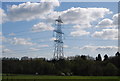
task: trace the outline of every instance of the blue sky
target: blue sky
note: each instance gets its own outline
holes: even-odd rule
[[[99,53],[103,56],[104,54],[108,54],[109,56],[113,56],[117,51],[117,43],[118,45],[117,38],[117,32],[118,34],[117,28],[117,24],[115,23],[117,19],[118,9],[118,3],[116,2],[60,2],[56,0],[56,2],[42,2],[42,6],[41,7],[41,2],[39,3],[33,3],[27,2],[23,3],[17,2],[3,2],[1,11],[3,15],[2,29],[3,37],[2,36],[3,42],[2,46],[3,50],[3,57],[21,57],[25,56],[32,57],[41,57],[52,58],[53,56],[54,43],[53,40],[53,31],[55,27],[55,22],[54,20],[58,18],[59,14],[61,17],[64,23],[62,26],[63,30],[65,39],[63,39],[64,43],[64,52],[65,56],[86,55],[93,56],[91,57],[96,57]]]

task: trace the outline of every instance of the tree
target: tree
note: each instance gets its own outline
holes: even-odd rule
[[[106,55],[108,54],[104,55],[104,61],[108,60],[108,55]]]
[[[96,56],[96,61],[102,61],[101,55],[99,53],[97,58]]]
[[[116,76],[118,73],[118,69],[114,64],[110,63],[109,63],[105,66],[104,71],[104,75],[107,76]]]
[[[81,57],[84,61],[85,60],[88,58],[84,55],[81,55]]]
[[[3,69],[2,70],[3,74],[30,74],[47,75],[68,75],[68,76],[72,75],[89,76],[104,76],[102,75],[109,76],[119,76],[120,74],[120,62],[119,64],[120,60],[119,53],[117,53],[117,56],[109,57],[108,58],[107,53],[104,57],[104,61],[103,62],[100,54],[98,54],[98,56],[96,58],[97,61],[94,60],[90,58],[87,58],[89,57],[84,55],[80,56],[76,56],[71,59],[72,60],[66,59],[62,59],[56,60],[54,59],[48,60],[44,58],[39,58],[31,59],[33,58],[26,60],[20,60],[16,58],[3,58],[2,61],[2,65]],[[106,60],[108,61],[105,61]]]
[[[118,52],[114,55],[119,56],[120,56],[120,53]]]

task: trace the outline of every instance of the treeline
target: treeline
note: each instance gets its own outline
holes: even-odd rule
[[[120,74],[120,53],[118,52],[117,52],[114,57],[109,57],[106,55],[105,54],[103,61],[100,54],[94,59],[91,57],[83,55],[79,56],[71,57],[57,60],[53,59],[51,60],[47,60],[44,58],[39,58],[31,59],[33,58],[28,59],[27,57],[24,57],[20,60],[16,58],[2,58],[2,70],[4,74],[28,74],[45,75],[57,75],[70,76],[74,75],[85,76],[119,76]]]

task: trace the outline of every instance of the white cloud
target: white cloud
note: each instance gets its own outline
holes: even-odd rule
[[[4,53],[11,52],[14,51],[10,49],[5,47],[6,46],[0,45],[1,52]]]
[[[37,51],[41,49],[35,48],[30,48],[30,50]]]
[[[2,35],[2,32],[0,32],[0,43],[5,42],[6,42],[6,38]]]
[[[19,38],[14,37],[14,38],[9,40],[12,44],[19,45],[31,45],[29,46],[34,45],[36,44],[34,43],[33,43],[29,40],[31,39]]]
[[[34,3],[30,2],[22,3],[18,5],[13,5],[10,7],[9,7],[7,15],[7,19],[10,21],[22,21],[27,20],[27,21],[35,19],[46,19],[50,24],[51,20],[53,22],[60,14],[65,25],[66,24],[75,24],[79,25],[79,28],[86,28],[91,27],[91,23],[94,21],[95,21],[100,18],[105,18],[103,17],[107,14],[109,14],[112,12],[109,9],[105,8],[81,8],[79,7],[75,8],[73,7],[69,9],[62,11],[56,12],[58,11],[54,11],[54,8],[58,7],[59,5],[60,7],[60,2],[57,0],[41,0],[41,2],[39,3]]]
[[[66,48],[70,47],[67,45],[62,46],[65,48]]]
[[[2,24],[6,19],[6,15],[3,9],[0,8],[0,24]]]
[[[77,29],[81,29],[93,27],[92,26],[91,24],[76,24],[78,25],[74,25],[73,28]]]
[[[101,20],[96,27],[101,27],[102,28],[109,27],[110,29],[110,27],[114,28],[118,27],[118,23],[119,25],[118,20],[120,19],[119,16],[120,18],[120,13],[116,14],[114,14],[112,18],[113,19],[108,19],[108,18]]]
[[[108,28],[106,29],[102,29],[102,31],[96,31],[92,36],[97,38],[101,38],[107,40],[107,39],[112,40],[117,40],[118,38],[118,23],[119,25],[118,21],[118,17],[120,19],[119,17],[120,13],[116,14],[114,14],[112,18],[113,19],[108,19],[108,18],[101,20],[96,27],[103,28]]]
[[[109,27],[113,27],[113,21],[110,19],[106,19],[108,18],[104,19],[98,23],[99,24],[95,27],[101,27],[102,28]]]
[[[55,29],[49,24],[46,24],[42,22],[41,22],[37,24],[36,24],[32,27],[32,31],[35,32],[47,31]]]
[[[90,25],[90,22],[92,22],[100,18],[102,18],[107,14],[111,13],[109,9],[105,8],[79,8],[81,7],[76,8],[72,7],[74,8],[71,8],[67,10],[62,12],[61,16],[62,16],[63,21],[66,21],[64,22],[70,24],[68,23],[72,24],[70,23],[77,24],[86,25],[86,24]]]
[[[117,40],[118,38],[118,29],[104,29],[101,31],[96,31],[92,36],[96,38],[101,38],[107,40]]]
[[[41,48],[45,47],[49,47],[49,45],[39,45],[37,46]]]
[[[41,18],[44,19],[46,15],[53,11],[55,7],[59,6],[60,5],[58,0],[53,0],[55,1],[51,0],[49,1],[47,0],[42,0],[41,2],[37,3],[28,2],[17,5],[13,5],[10,7],[9,7],[8,11],[8,15],[7,16],[9,21],[21,21],[25,20],[29,21],[29,20]]]
[[[74,24],[73,28],[77,29],[75,28],[79,29],[79,30],[71,32],[70,34],[73,36],[81,36],[90,34],[90,32],[88,32],[83,29],[92,27],[92,24],[90,24],[97,20],[101,18],[105,18],[103,17],[107,14],[110,14],[111,12],[109,9],[105,8],[81,8],[79,7],[75,8],[73,7],[69,9],[64,11],[59,12],[55,12],[54,15],[56,14],[56,15],[60,14],[61,16],[62,21],[63,19],[64,24]],[[50,18],[54,17],[54,18],[57,16],[51,16],[51,13],[49,17],[49,18],[52,17]]]
[[[81,28],[88,27],[86,28],[91,27],[91,24],[92,22],[98,20],[96,19],[105,18],[103,17],[107,14],[110,14],[111,12],[109,9],[105,8],[81,8],[79,7],[75,8],[73,7],[64,11],[58,12],[53,12],[53,14],[49,14],[48,17],[48,19],[55,20],[60,14],[62,19],[65,25],[66,24],[76,24],[80,25]]]
[[[12,52],[13,51],[7,48],[4,48],[2,51],[2,53]]]
[[[37,48],[32,47],[28,49],[35,51],[37,51],[41,49],[42,48],[49,47],[49,45],[37,45]]]
[[[7,42],[7,38],[3,36],[0,36],[0,41],[3,42]]]
[[[94,21],[95,21],[100,18],[105,18],[103,17],[107,14],[109,14],[112,12],[109,9],[105,8],[81,8],[79,7],[75,8],[73,7],[64,11],[59,11],[61,12],[54,11],[54,8],[60,6],[60,2],[57,0],[49,0],[51,1],[45,0],[41,0],[41,2],[39,3],[34,3],[28,2],[17,5],[12,5],[8,10],[8,16],[7,16],[10,21],[21,21],[25,20],[40,19],[38,18],[42,19],[46,19],[49,23],[50,22],[58,18],[58,17],[60,14],[65,25],[66,24],[77,24],[81,27],[79,28],[86,28],[91,27],[91,23]]]
[[[78,31],[74,31],[70,33],[72,37],[73,36],[78,36],[89,35],[91,33],[84,30],[76,30]]]
[[[117,51],[118,49],[118,47],[116,46],[88,46],[90,45],[79,48],[82,50],[86,50],[99,51]]]
[[[9,36],[14,36],[16,34],[14,33],[10,33]]]
[[[114,25],[118,25],[119,23],[118,22],[120,18],[120,13],[113,15],[112,20],[113,18],[113,23]]]

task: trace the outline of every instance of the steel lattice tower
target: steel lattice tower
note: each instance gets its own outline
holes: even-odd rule
[[[54,59],[59,59],[64,57],[63,48],[63,39],[62,41],[63,37],[63,34],[65,33],[62,32],[61,25],[63,23],[60,16],[59,17],[59,18],[55,20],[56,26],[55,31],[54,29],[55,34],[55,38],[54,43],[55,43],[54,46],[55,46],[54,51]]]

